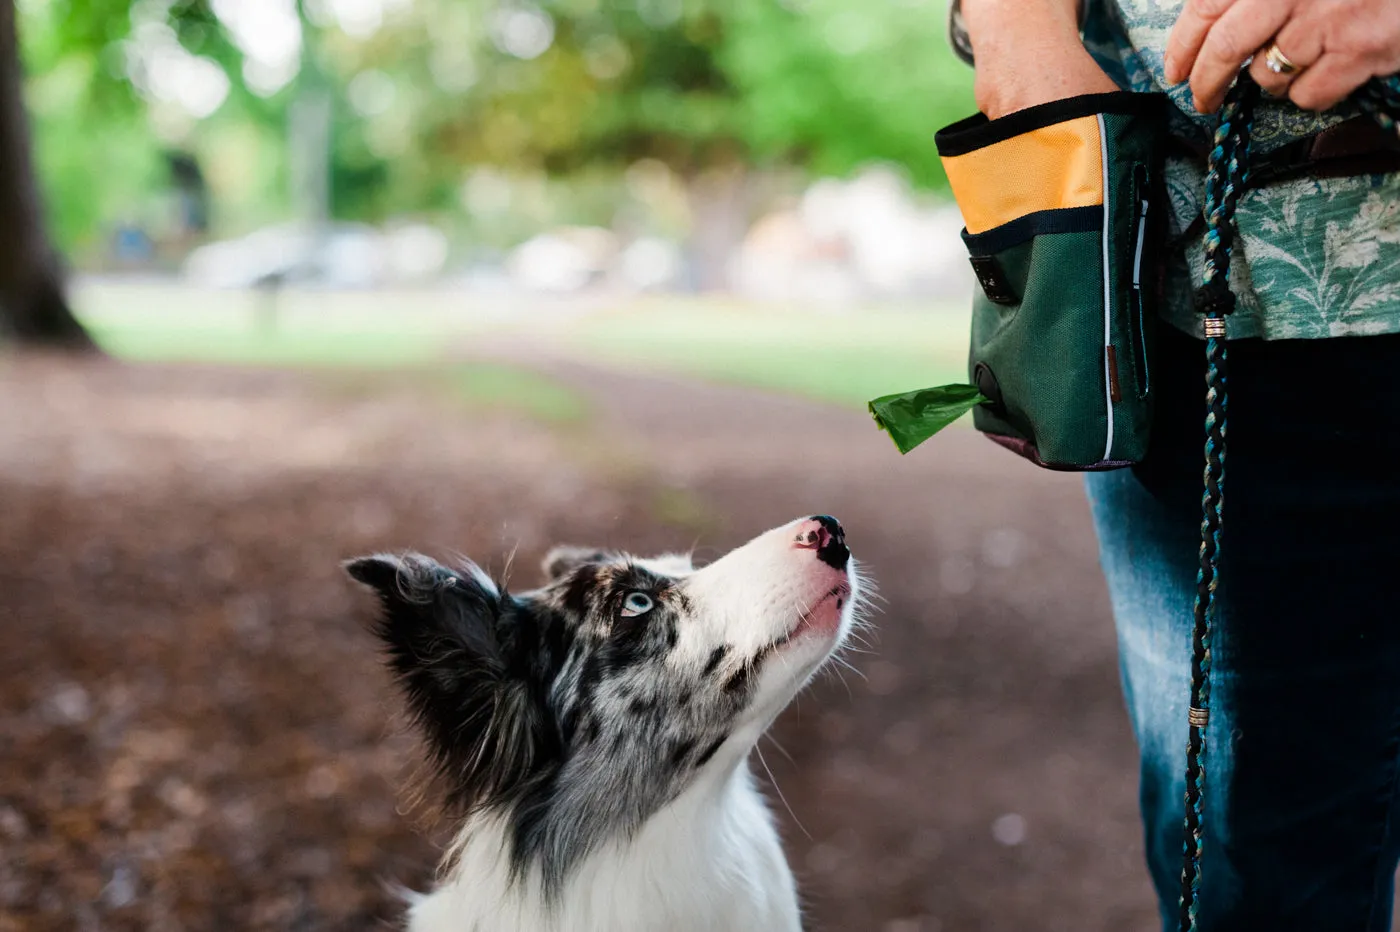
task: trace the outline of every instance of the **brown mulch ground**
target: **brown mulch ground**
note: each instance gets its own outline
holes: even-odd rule
[[[437,853],[429,833],[417,831],[396,791],[411,767],[412,744],[392,726],[396,703],[362,627],[367,606],[336,566],[342,557],[385,547],[471,555],[528,583],[543,549],[559,541],[611,544],[639,551],[692,546],[710,556],[788,518],[824,510],[840,517],[887,599],[872,652],[850,657],[861,675],[828,676],[787,713],[762,751],[795,818],[777,801],[814,932],[949,932],[953,930],[1150,930],[1155,920],[1139,854],[1133,749],[1117,690],[1112,631],[1078,479],[1033,470],[964,430],[902,460],[862,414],[731,389],[613,375],[560,363],[550,367],[592,399],[590,423],[557,430],[453,407],[409,379],[378,377],[363,384],[280,373],[118,365],[0,357],[0,930],[381,929],[395,914],[387,883],[425,884]]]

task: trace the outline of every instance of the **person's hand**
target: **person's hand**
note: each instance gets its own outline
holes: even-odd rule
[[[974,93],[979,110],[992,119],[1036,105],[1087,94],[1119,91],[1119,87],[1097,64],[1084,48],[1076,34],[1073,43],[1030,57],[1011,59],[994,58],[988,60],[979,55],[977,60]]]
[[[1165,57],[1165,77],[1173,85],[1189,78],[1196,108],[1204,114],[1218,109],[1232,80],[1252,55],[1250,73],[1266,92],[1278,97],[1286,96],[1302,109],[1323,110],[1338,104],[1372,77],[1400,72],[1400,3],[1395,0],[1187,0],[1169,36]],[[1266,66],[1265,53],[1274,45],[1298,70],[1292,74],[1276,74]]]
[[[964,0],[963,11],[976,59],[974,93],[978,108],[992,120],[1032,106],[1080,95],[1121,90],[1086,52],[1078,31],[1077,3],[1073,0]]]

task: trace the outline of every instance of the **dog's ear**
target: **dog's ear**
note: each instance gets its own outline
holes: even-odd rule
[[[557,546],[549,551],[542,562],[542,567],[547,579],[552,582],[565,577],[584,566],[606,563],[617,557],[614,553],[603,549],[572,546]]]
[[[537,756],[538,737],[544,730],[544,710],[531,701],[528,685],[511,671],[519,668],[513,653],[529,648],[519,643],[513,613],[518,606],[473,565],[458,572],[417,553],[398,556],[380,554],[347,561],[343,566],[353,578],[375,590],[383,608],[373,629],[386,649],[388,663],[405,695],[410,713],[424,733],[439,773],[447,778],[449,802],[469,807],[494,801],[526,780]]]

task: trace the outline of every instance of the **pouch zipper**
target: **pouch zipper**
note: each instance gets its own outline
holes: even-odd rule
[[[1135,358],[1135,367],[1142,377],[1138,397],[1146,397],[1150,391],[1150,379],[1145,341],[1145,306],[1142,272],[1143,253],[1146,245],[1148,212],[1150,204],[1147,196],[1146,169],[1140,165],[1134,169],[1134,187],[1138,202],[1136,207],[1135,242],[1131,284],[1133,300],[1130,315],[1130,327]]]

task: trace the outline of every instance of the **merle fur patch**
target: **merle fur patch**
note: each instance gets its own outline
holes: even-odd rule
[[[461,812],[495,809],[512,825],[511,861],[518,877],[538,866],[548,891],[558,892],[571,867],[606,838],[636,830],[653,813],[677,796],[724,742],[746,705],[755,659],[734,665],[729,645],[716,645],[704,666],[668,662],[691,606],[675,588],[675,579],[604,551],[571,549],[552,553],[545,566],[549,581],[540,589],[514,596],[496,587],[474,565],[452,570],[420,555],[362,557],[345,565],[349,574],[378,593],[382,608],[374,628],[447,792],[448,803]],[[623,601],[634,591],[649,595],[654,607],[639,616],[623,615]]]

